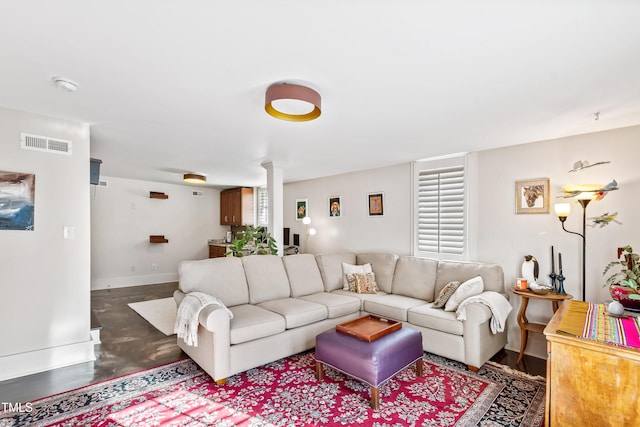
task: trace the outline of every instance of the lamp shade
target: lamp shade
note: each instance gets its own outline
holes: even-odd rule
[[[557,216],[560,217],[568,217],[570,213],[571,207],[569,203],[559,203],[554,205],[554,209]]]
[[[185,174],[184,173],[183,181],[189,183],[193,183],[202,184],[206,183],[206,178],[204,175],[189,173]]]
[[[311,218],[307,216],[305,216],[302,221],[303,223],[303,224],[307,225],[311,223]]]
[[[296,121],[309,121],[315,119],[321,115],[321,98],[319,93],[313,89],[302,85],[287,83],[279,83],[271,86],[267,89],[265,97],[265,110],[269,115],[283,120]]]

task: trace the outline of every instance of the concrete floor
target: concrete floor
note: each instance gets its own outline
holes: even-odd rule
[[[95,346],[96,360],[0,382],[0,402],[28,402],[33,400],[164,364],[177,360],[187,356],[177,347],[175,335],[167,336],[156,329],[129,307],[127,303],[170,297],[178,286],[176,282],[154,285],[150,285],[95,291],[91,291],[92,323],[97,322],[101,327],[101,343]]]
[[[127,303],[170,297],[177,288],[177,283],[161,284],[93,291],[91,295],[92,313],[92,321],[101,325],[101,344],[96,345],[96,361],[84,363],[0,382],[0,402],[25,403],[44,397],[164,364],[186,357],[184,353],[177,347],[175,335],[166,336],[152,326],[129,307]],[[520,365],[516,366],[518,353],[504,349],[493,357],[494,361],[534,375],[546,376],[546,361],[526,355]]]

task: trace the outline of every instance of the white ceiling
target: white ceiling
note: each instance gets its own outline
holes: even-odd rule
[[[75,0],[9,1],[0,2],[0,106],[91,123],[91,156],[103,159],[102,175],[176,183],[186,171],[206,174],[210,185],[261,185],[267,181],[263,161],[280,162],[287,182],[407,162],[416,159],[503,146],[640,124],[640,1],[604,0],[544,1],[310,0]],[[271,83],[289,80],[309,82],[322,96],[322,115],[318,120],[302,123],[280,121],[264,112],[264,92]],[[53,85],[52,76],[62,76],[78,82],[79,90],[70,94]]]

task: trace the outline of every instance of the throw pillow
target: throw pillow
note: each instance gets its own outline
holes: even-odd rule
[[[378,292],[377,284],[375,280],[375,276],[373,272],[369,273],[363,273],[347,274],[347,280],[349,284],[349,291],[364,294],[374,294]]]
[[[444,308],[446,303],[460,285],[460,281],[452,281],[447,284],[440,292],[438,296],[434,302],[431,308]]]
[[[457,309],[461,302],[470,297],[482,293],[484,289],[484,285],[483,280],[481,276],[477,276],[461,284],[451,297],[450,297],[445,306],[445,311],[454,311]]]
[[[347,281],[346,275],[351,274],[357,274],[372,273],[372,268],[370,263],[362,265],[353,265],[342,262],[343,282],[343,290],[349,290],[349,285]]]

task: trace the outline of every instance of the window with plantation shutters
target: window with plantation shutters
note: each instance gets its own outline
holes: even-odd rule
[[[465,254],[466,230],[465,217],[465,169],[464,164],[435,168],[428,162],[418,162],[415,172],[416,185],[415,206],[415,251],[418,256],[435,256],[439,258],[462,258]]]
[[[258,205],[257,214],[257,226],[268,226],[268,192],[266,188],[259,188],[257,198],[257,207]]]

